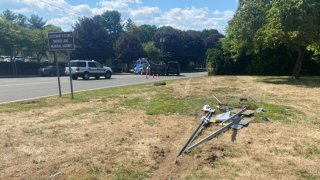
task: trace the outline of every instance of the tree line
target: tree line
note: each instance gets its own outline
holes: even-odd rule
[[[239,0],[238,8],[233,18],[228,24],[225,37],[222,38],[217,48],[210,49],[207,53],[207,68],[210,74],[253,74],[286,75],[291,74],[293,78],[299,79],[301,72],[307,74],[320,74],[320,0],[315,0]]]
[[[14,56],[18,55],[31,56],[36,58],[39,64],[43,56],[45,56],[48,50],[48,41],[47,36],[48,32],[58,32],[63,30],[61,28],[53,25],[46,25],[46,21],[40,17],[34,14],[29,17],[27,17],[21,14],[16,14],[9,10],[5,10],[0,16],[0,54]]]
[[[159,28],[153,25],[137,25],[130,19],[123,21],[121,14],[117,11],[107,11],[102,14],[91,17],[82,17],[74,24],[73,29],[75,41],[75,49],[71,54],[71,59],[93,59],[103,63],[122,64],[131,65],[140,57],[146,57],[156,62],[163,61],[179,61],[183,70],[198,67],[205,67],[205,61],[207,49],[215,48],[219,45],[219,40],[223,35],[214,29],[199,31],[189,30],[185,31],[166,26]],[[49,25],[40,17],[36,15],[32,15],[28,18],[20,14],[16,14],[9,10],[5,10],[0,17],[0,42],[0,53],[8,55],[17,55],[32,56],[36,57],[39,63],[42,57],[48,53],[48,45],[47,32],[59,32],[63,30],[60,27]]]
[[[180,62],[182,69],[187,69],[197,67],[205,67],[205,56],[207,49],[215,47],[218,45],[219,39],[224,36],[214,29],[199,31],[190,30],[186,31],[179,30],[168,26],[158,28],[155,26],[146,24],[138,26],[130,19],[128,19],[122,24],[121,15],[118,11],[107,11],[102,14],[91,17],[86,17],[80,18],[74,26],[74,31],[76,48],[71,57],[75,59],[79,58],[94,59],[101,61],[108,60],[129,65],[134,63],[139,57],[146,57],[157,62],[174,60]]]

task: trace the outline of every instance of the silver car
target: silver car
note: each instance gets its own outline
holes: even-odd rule
[[[109,67],[104,66],[98,62],[94,61],[95,60],[90,61],[86,60],[71,60],[65,69],[65,74],[68,75],[70,74],[69,68],[69,64],[70,64],[71,70],[72,79],[77,81],[78,77],[82,77],[85,81],[86,80],[90,79],[90,77],[95,77],[95,79],[99,79],[102,75],[103,76],[107,79],[110,79],[112,75],[112,69]]]

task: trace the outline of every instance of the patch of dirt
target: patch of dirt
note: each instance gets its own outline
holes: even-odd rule
[[[166,148],[162,148],[157,146],[152,146],[151,148],[152,153],[151,155],[152,157],[158,164],[162,162],[170,152],[171,151]]]

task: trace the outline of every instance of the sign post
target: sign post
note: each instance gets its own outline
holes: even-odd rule
[[[58,61],[56,57],[56,52],[60,50],[61,51],[75,50],[74,49],[74,41],[73,32],[49,32],[48,35],[48,41],[49,49],[50,51],[54,51],[54,60],[56,64],[57,72],[58,83],[59,89],[59,95],[61,98],[61,91],[60,76],[58,64]],[[71,73],[70,66],[70,62],[69,63],[69,74],[71,90],[71,97],[73,100],[73,89]],[[69,56],[68,55],[70,61],[70,56],[69,54]]]
[[[71,72],[71,66],[70,61],[71,57],[70,56],[70,52],[68,52],[69,61],[68,65],[69,73],[70,84],[71,90],[71,99],[73,99],[74,98],[73,89],[72,77]]]
[[[59,92],[59,96],[62,97],[61,90],[60,75],[59,69],[58,62],[56,55],[56,51],[54,51],[54,60],[56,64],[57,75],[58,83]]]

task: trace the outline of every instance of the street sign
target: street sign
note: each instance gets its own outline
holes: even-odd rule
[[[60,98],[62,96],[61,92],[61,88],[59,70],[57,56],[57,51],[63,51],[74,50],[74,41],[73,32],[49,32],[48,35],[48,41],[49,49],[50,51],[54,51],[54,60],[56,64],[57,72],[58,83],[59,89],[59,94]],[[73,87],[71,74],[71,70],[70,63],[69,64],[69,74],[71,90],[71,97],[73,100]],[[68,53],[69,55],[69,60],[70,58],[70,53]]]
[[[48,35],[49,49],[50,51],[65,50],[74,50],[74,43],[73,32],[49,32]]]

